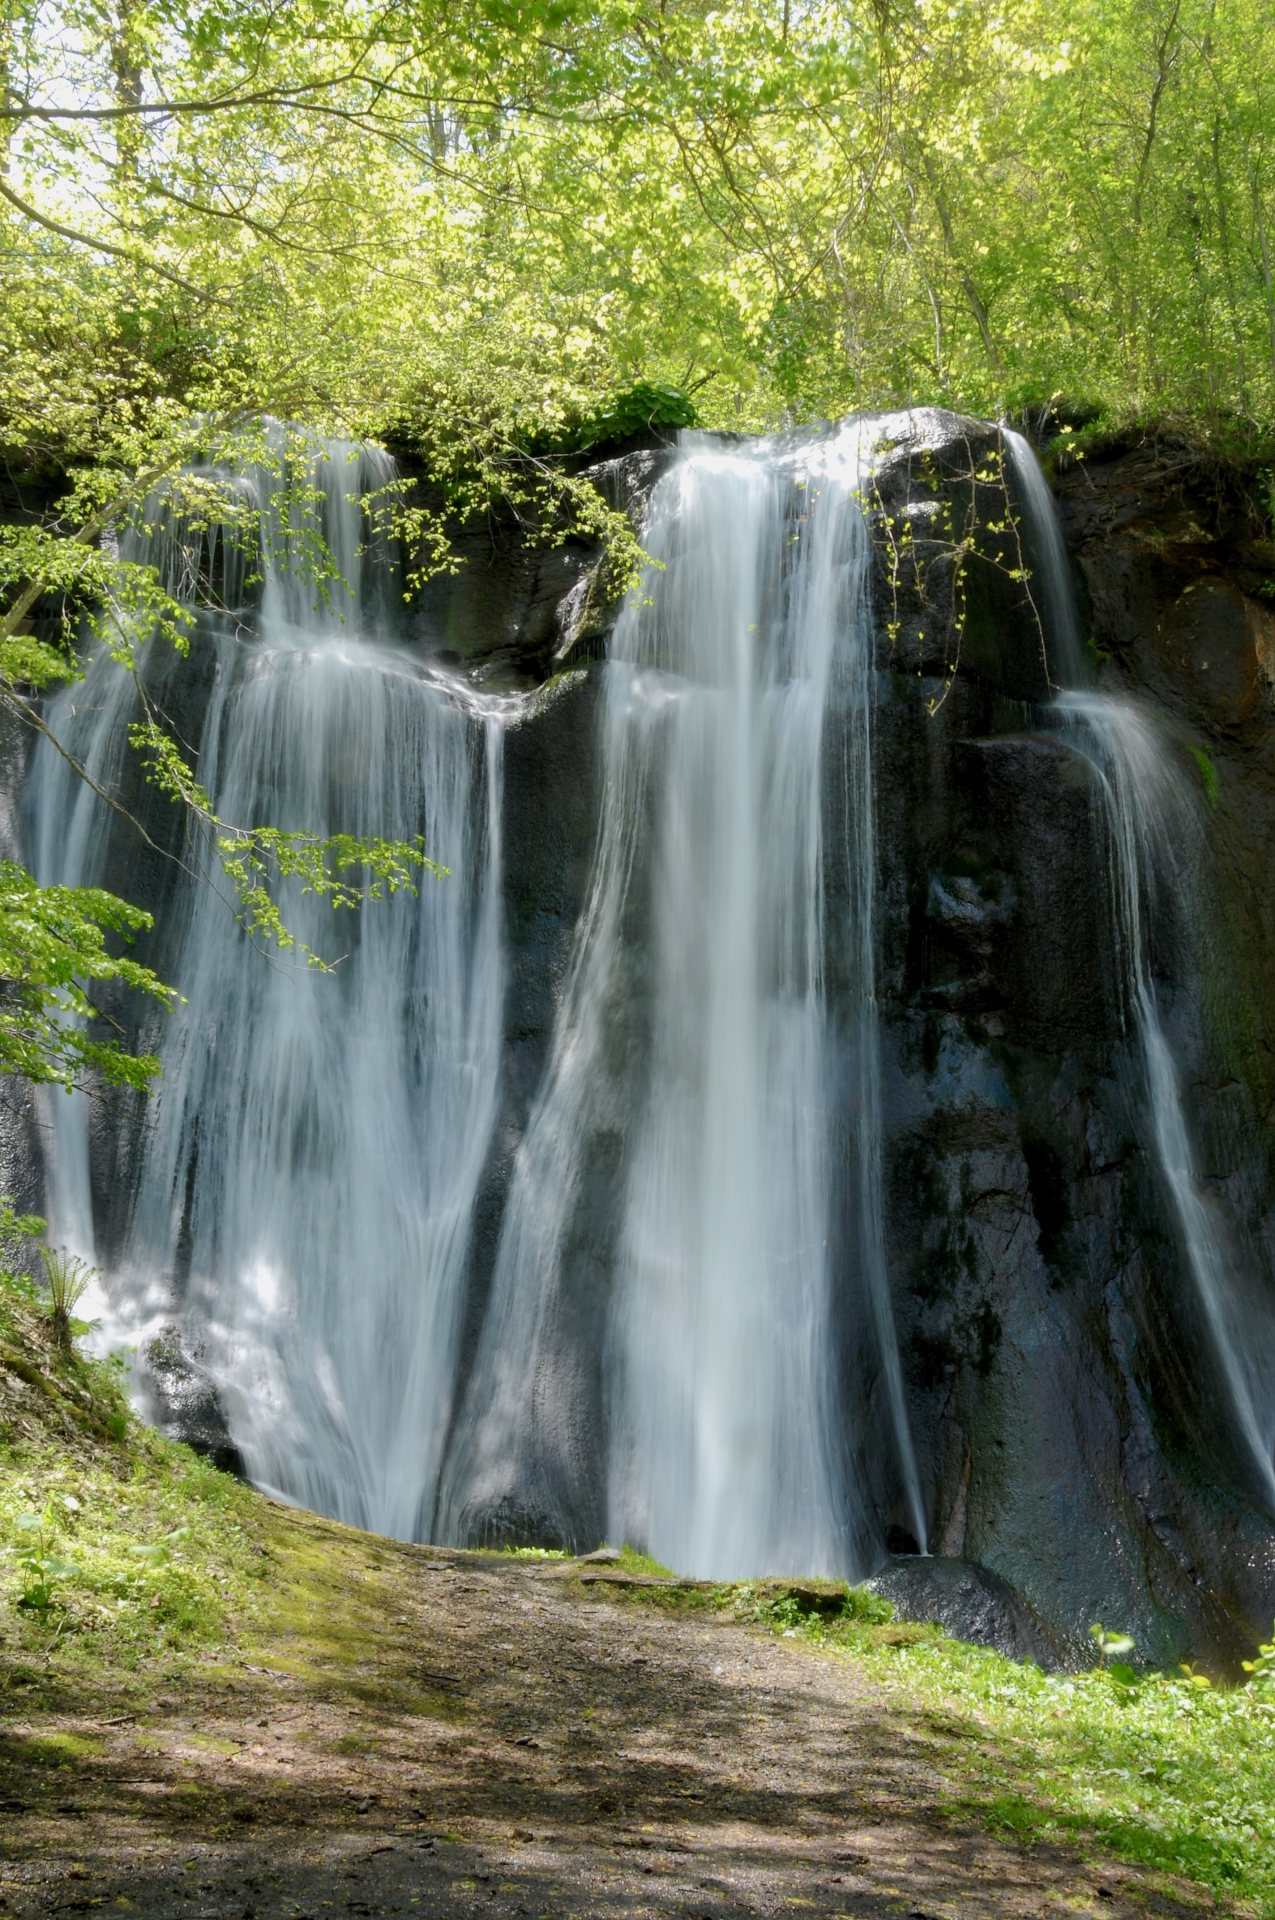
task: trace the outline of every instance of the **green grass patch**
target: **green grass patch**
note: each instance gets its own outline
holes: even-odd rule
[[[506,1545],[489,1551],[500,1557],[529,1561],[566,1561],[573,1557],[567,1550],[532,1546]]]
[[[617,1571],[635,1575],[663,1578],[675,1578],[672,1569],[659,1562],[649,1555],[625,1543],[619,1550],[619,1560],[615,1563]]]

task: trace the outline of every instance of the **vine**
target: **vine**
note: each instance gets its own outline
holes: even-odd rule
[[[941,690],[925,702],[931,717],[943,707],[959,672],[968,618],[967,573],[972,560],[981,561],[1021,588],[1035,627],[1047,682],[1053,689],[1043,620],[1031,587],[1032,575],[1023,550],[1020,516],[1013,504],[1006,470],[1007,452],[1003,437],[978,460],[967,438],[964,468],[939,476],[928,454],[922,456],[918,474],[909,461],[903,506],[887,501],[877,465],[862,499],[883,568],[890,597],[890,612],[885,624],[892,654],[903,634],[902,595],[909,585],[914,591],[926,624],[917,629],[916,638],[922,645],[917,664],[917,677],[924,677],[928,619],[940,628],[944,621],[943,593],[937,586],[940,569],[951,601]],[[914,476],[937,488],[926,497],[928,523],[923,545],[934,550],[923,554],[915,526],[921,513],[912,493]],[[991,519],[980,511],[980,490],[994,490],[1003,502],[1003,511]],[[958,488],[966,494],[959,506],[952,496]],[[987,535],[995,542],[989,551]],[[890,451],[884,444],[876,452]]]

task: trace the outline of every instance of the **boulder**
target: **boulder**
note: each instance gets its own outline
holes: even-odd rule
[[[1048,1673],[1079,1664],[1075,1654],[1050,1632],[1033,1608],[999,1575],[974,1561],[935,1556],[896,1556],[867,1583],[871,1591],[892,1603],[896,1617],[904,1621],[936,1624],[956,1639],[995,1650],[1014,1660],[1033,1662]]]

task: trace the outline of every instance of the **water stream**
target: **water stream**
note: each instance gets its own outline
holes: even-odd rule
[[[394,636],[394,569],[370,538],[360,498],[389,476],[384,458],[337,442],[311,448],[314,514],[346,585],[322,594],[296,563],[312,532],[261,469],[237,477],[257,524],[204,532],[152,502],[149,556],[175,592],[217,592],[196,641],[212,687],[197,732],[199,775],[226,820],[425,839],[452,877],[353,917],[284,889],[284,918],[336,967],[326,976],[253,950],[218,891],[184,874],[164,924],[182,1008],[162,1024],[163,1073],[133,1147],[104,1306],[113,1331],[140,1341],[168,1326],[213,1378],[250,1477],[280,1496],[405,1537],[626,1537],[683,1570],[713,1576],[866,1571],[885,1500],[897,1501],[922,1545],[926,1528],[908,1427],[883,1249],[874,913],[871,626],[860,435],[843,432],[742,446],[689,435],[654,492],[644,539],[659,568],[621,616],[603,675],[600,814],[591,879],[562,991],[545,1074],[516,1156],[489,1287],[472,1273],[472,1219],[496,1129],[503,1043],[502,740],[511,704],[481,699],[434,674]],[[106,875],[113,823],[46,745],[30,790],[36,866],[43,881],[92,882]],[[105,785],[119,776],[135,691],[105,657],[49,707],[50,726]],[[88,1129],[81,1101],[59,1097],[49,1205],[55,1238],[94,1256]],[[847,1432],[849,1403],[882,1434],[892,1489],[865,1485],[862,1436]],[[240,605],[257,556],[265,586],[258,610]],[[463,1345],[466,1314],[482,1326],[472,1357]]]
[[[1173,897],[1189,914],[1202,912],[1199,869],[1203,843],[1197,807],[1182,771],[1156,722],[1135,700],[1092,690],[1066,555],[1050,491],[1026,440],[1005,430],[1012,475],[1022,499],[1053,672],[1062,686],[1053,708],[1096,772],[1107,824],[1112,905],[1122,1000],[1140,1042],[1151,1149],[1230,1401],[1234,1422],[1270,1511],[1275,1514],[1275,1373],[1270,1328],[1255,1314],[1229,1229],[1200,1175],[1177,1062],[1166,1032],[1151,966],[1150,915]]]

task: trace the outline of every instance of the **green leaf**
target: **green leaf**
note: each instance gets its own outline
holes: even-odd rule
[[[149,1567],[156,1568],[167,1564],[172,1558],[171,1549],[162,1542],[131,1545],[128,1550],[130,1555],[143,1561]]]
[[[120,981],[171,1007],[177,996],[149,969],[107,950],[108,932],[128,939],[152,926],[151,915],[97,888],[39,887],[30,874],[5,858],[0,861],[0,1072],[17,1074],[35,1081],[74,1085],[91,1069],[111,1085],[144,1087],[159,1069],[157,1059],[129,1054],[115,1039],[97,1040],[83,1024],[96,1012],[88,989],[97,983]]]

